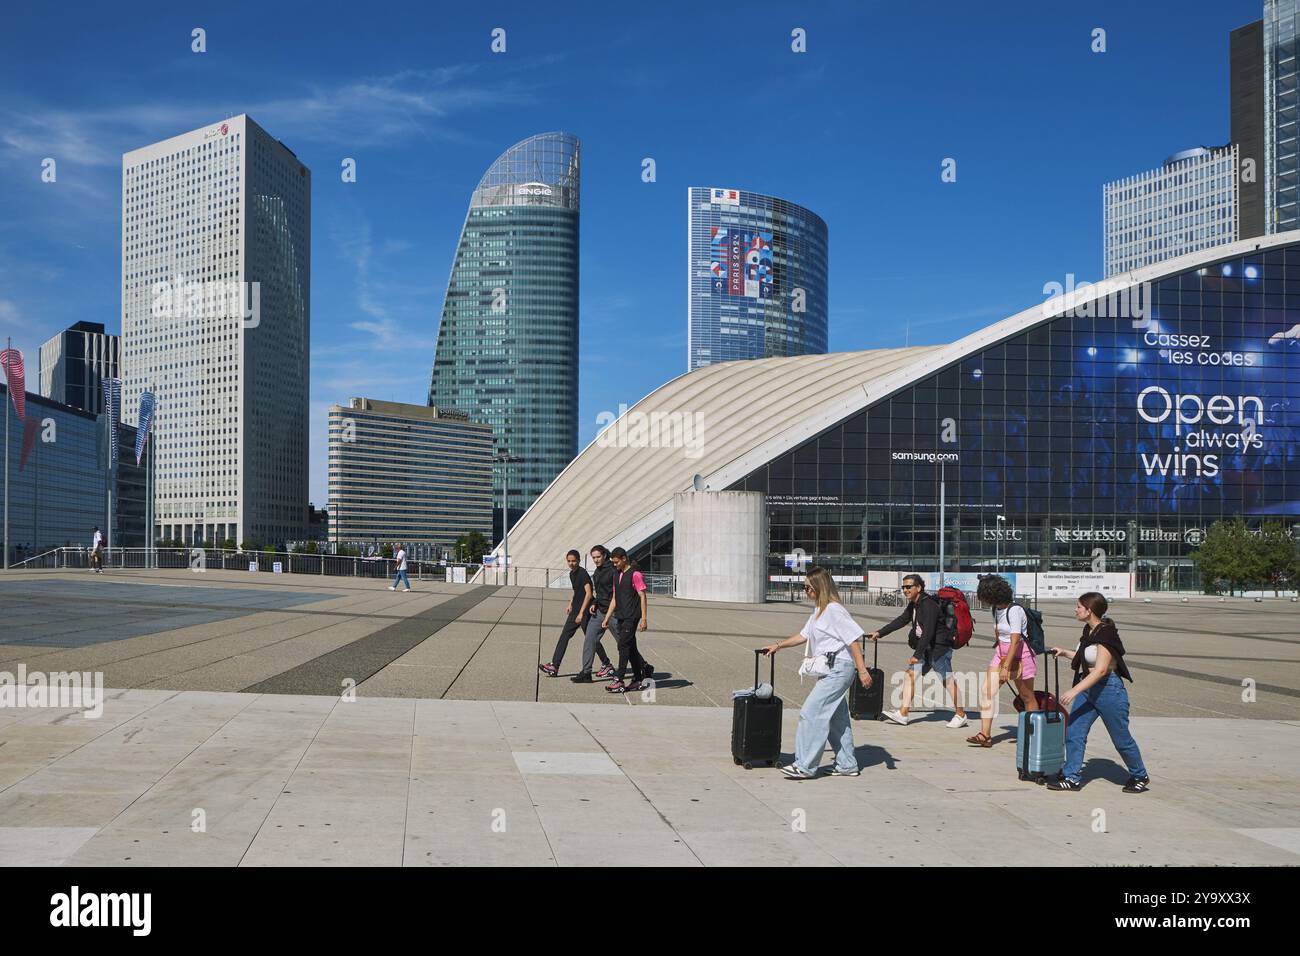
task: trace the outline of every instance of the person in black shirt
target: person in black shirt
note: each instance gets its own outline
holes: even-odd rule
[[[566,618],[564,626],[554,651],[552,661],[539,665],[539,670],[550,677],[556,677],[568,644],[574,633],[584,628],[592,608],[593,586],[591,577],[585,569],[580,566],[580,553],[576,550],[570,550],[566,556],[566,562],[570,570],[570,579],[573,590],[573,594],[566,608]]]
[[[609,559],[609,550],[602,545],[596,545],[590,551],[595,567],[591,577],[593,589],[592,612],[586,624],[586,629],[581,670],[569,679],[576,683],[593,683],[593,678],[606,679],[614,676],[615,670],[601,643],[603,633],[606,629],[603,618],[612,601],[616,573]],[[592,668],[596,655],[601,659],[602,668],[593,675]]]
[[[885,710],[882,715],[897,724],[906,725],[909,721],[909,706],[914,696],[917,673],[923,676],[934,669],[954,702],[954,716],[945,726],[955,729],[965,727],[968,722],[952,667],[953,632],[946,622],[938,599],[925,590],[925,580],[918,575],[909,573],[902,580],[902,588],[908,603],[897,619],[866,636],[876,642],[883,636],[904,627],[908,628],[912,652],[905,675],[902,702],[898,710]]]

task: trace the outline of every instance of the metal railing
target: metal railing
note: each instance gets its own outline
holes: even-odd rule
[[[276,573],[275,564],[281,565],[278,573],[392,579],[396,573],[396,562],[393,558],[349,556],[306,552],[253,551],[193,548],[115,548],[102,551],[103,570],[189,569],[194,571],[217,570]],[[569,587],[567,568],[485,567],[475,564],[445,564],[407,559],[407,568],[409,579],[456,583],[565,588]],[[12,565],[12,569],[90,569],[90,551],[86,547],[60,547]],[[672,596],[674,592],[674,575],[644,573],[648,593]]]
[[[222,570],[392,579],[395,575],[397,562],[393,558],[351,556],[306,552],[253,551],[193,548],[113,548],[102,551],[103,570],[186,569],[195,571]],[[10,569],[90,569],[91,549],[62,547],[15,563]],[[434,562],[407,559],[407,573],[411,580],[447,581],[449,576],[455,577],[457,568],[463,569],[465,581],[471,580],[478,565],[444,565]]]

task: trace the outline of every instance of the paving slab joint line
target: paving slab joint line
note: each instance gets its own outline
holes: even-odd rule
[[[311,739],[304,748],[293,768],[288,773],[258,826],[241,854],[236,867],[242,866],[244,860],[259,836],[261,831],[278,803],[279,799],[300,768],[303,761],[318,738],[321,731],[334,711],[339,705],[342,697],[336,697],[330,709],[323,716]],[[260,694],[253,696],[253,700],[259,700],[265,695]],[[404,839],[405,844],[405,820],[404,823]],[[412,740],[412,751],[415,744]]]
[[[56,763],[98,740],[102,737],[124,725],[117,724],[105,728],[101,733],[83,742],[66,753],[60,755],[41,767],[37,767],[22,777],[0,788],[0,794],[43,770],[50,768]],[[171,691],[167,696],[151,705],[124,723],[128,723],[142,716],[160,705],[182,693],[181,691]]]
[[[506,603],[495,622],[492,622],[485,635],[469,656],[448,685],[438,699],[447,699],[447,695],[466,670],[483,647],[503,618],[513,605],[513,601]]]
[[[528,775],[518,770],[530,806],[533,810],[538,827],[547,843],[552,865],[558,868],[559,858],[543,823],[528,782]],[[497,712],[495,703],[490,702],[489,706],[502,737],[508,744],[509,738]]]
[[[615,764],[623,775],[647,804],[690,853],[701,867],[706,865],[699,856],[686,838],[668,819],[645,793],[632,776],[628,774],[603,744],[596,736],[570,708],[566,706],[566,710],[575,721],[601,750],[611,762]]]
[[[135,797],[103,826],[97,829],[96,835],[108,828],[140,800],[149,794],[183,763],[206,743],[219,733],[248,708],[256,698],[253,698],[224,720],[207,736],[172,764],[173,765],[148,787]],[[177,692],[164,700],[171,700],[183,692]],[[134,721],[149,711],[145,711],[130,720]]]

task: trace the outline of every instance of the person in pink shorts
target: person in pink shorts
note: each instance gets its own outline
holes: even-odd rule
[[[1024,609],[1014,603],[1014,594],[1008,582],[1000,576],[990,575],[980,579],[976,598],[993,608],[997,642],[995,651],[988,668],[984,697],[981,703],[981,732],[966,739],[972,745],[986,748],[992,746],[991,733],[995,700],[1002,684],[1014,682],[1014,688],[1028,712],[1038,709],[1034,687],[1037,670],[1035,657],[1027,641],[1028,621]]]

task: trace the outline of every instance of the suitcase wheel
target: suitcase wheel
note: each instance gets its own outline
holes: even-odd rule
[[[749,770],[753,769],[753,764],[748,761],[743,763],[744,769]]]
[[[738,758],[733,758],[735,766],[736,765],[741,765],[742,761]]]

